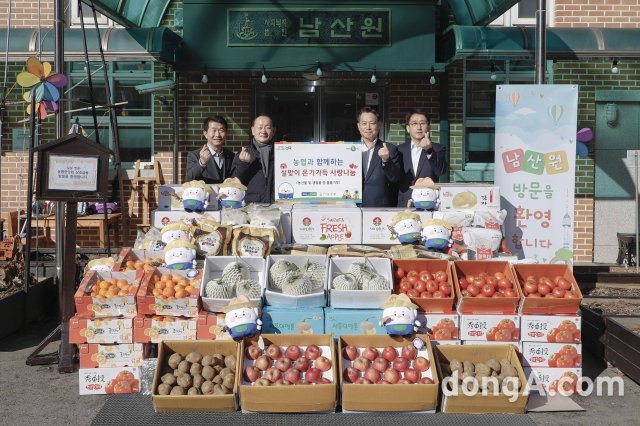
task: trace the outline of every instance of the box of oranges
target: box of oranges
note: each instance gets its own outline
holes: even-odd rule
[[[196,340],[198,321],[196,318],[190,318],[167,316],[156,316],[138,315],[134,320],[134,330],[133,341],[136,343],[158,343],[164,340]]]
[[[119,253],[118,258],[113,267],[113,271],[147,270],[154,267],[160,266],[164,264],[163,251],[155,251],[136,249],[125,247]]]
[[[178,316],[189,317],[197,317],[199,313],[199,297],[202,275],[202,270],[172,270],[165,268],[154,268],[146,271],[137,295],[138,313],[145,315]]]
[[[144,275],[143,271],[109,272],[89,271],[85,276],[74,296],[77,317],[86,318],[101,318],[118,316],[133,317],[137,314],[135,295],[138,291],[141,279]]]

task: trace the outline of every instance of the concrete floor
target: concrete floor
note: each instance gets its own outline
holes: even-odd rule
[[[0,365],[3,369],[0,379],[0,423],[4,425],[89,425],[109,396],[78,396],[78,373],[66,374],[59,374],[56,366],[38,366],[30,367],[25,364],[26,358],[52,329],[56,324],[48,323],[32,328],[25,334],[15,334],[0,341]],[[539,425],[560,425],[591,424],[606,425],[639,424],[637,411],[640,406],[640,386],[624,376],[624,397],[575,396],[573,400],[587,410],[583,412],[551,413],[529,413],[530,418]],[[619,371],[598,361],[587,352],[583,355],[584,365],[584,374],[590,377],[620,375]],[[57,344],[51,344],[42,353],[57,351]]]

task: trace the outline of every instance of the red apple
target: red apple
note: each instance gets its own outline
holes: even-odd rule
[[[269,381],[273,383],[282,378],[282,373],[278,368],[274,367],[270,367],[270,368],[266,370],[263,377],[267,378]]]
[[[293,361],[297,360],[301,355],[302,357],[302,350],[296,345],[291,345],[287,347],[287,348],[284,355],[288,358],[289,358]]]
[[[356,381],[355,383],[358,384],[374,384],[371,381],[363,377],[359,377]]]
[[[343,357],[348,360],[353,361],[358,357],[358,351],[356,347],[351,345],[347,345],[343,350]]]
[[[294,368],[302,372],[304,372],[308,370],[310,366],[310,360],[303,356],[293,362],[293,368]]]
[[[294,384],[297,385],[308,385],[311,383],[309,382],[303,378],[304,379],[300,379],[297,383]]]
[[[310,360],[314,360],[318,358],[321,354],[321,352],[320,348],[316,345],[309,345],[305,350],[304,356],[308,359]]]
[[[361,356],[360,356],[355,359],[353,363],[353,367],[362,372],[363,372],[368,368],[370,367],[371,363],[368,359]]]
[[[423,377],[425,378],[421,378],[418,383],[423,384],[432,384],[434,383],[433,379],[432,379],[428,377]]]
[[[382,353],[382,357],[386,359],[387,361],[392,362],[398,355],[396,348],[391,346],[388,346],[383,349]]]
[[[257,386],[270,386],[271,384],[271,383],[267,378],[263,377],[259,379],[255,382],[256,387]]]
[[[398,371],[401,372],[405,371],[408,367],[409,365],[409,361],[407,358],[401,357],[397,357],[393,362],[393,368]]]
[[[273,383],[274,386],[289,386],[292,384],[286,380],[282,379],[280,379]]]
[[[374,360],[373,364],[373,368],[380,372],[384,372],[385,370],[389,368],[389,361],[382,357],[379,357]]]
[[[369,369],[368,367],[364,374],[364,377],[373,383],[375,383],[380,380],[381,376],[381,372],[379,371],[374,368],[370,367]]]
[[[343,380],[347,382],[348,383],[355,383],[356,381],[360,376],[360,371],[353,367],[346,367],[348,368],[344,369],[343,376]]]
[[[413,344],[409,343],[410,344],[407,344],[402,347],[401,356],[408,359],[408,360],[412,360],[416,358],[417,354],[417,350],[415,346]]]
[[[321,356],[315,360],[314,363],[314,367],[324,372],[330,370],[332,366],[331,359],[330,361],[327,357]]]
[[[262,371],[266,371],[269,367],[271,367],[272,363],[271,359],[266,355],[260,355],[256,360],[254,364],[258,369]]]
[[[406,379],[401,379],[396,383],[399,384],[413,384],[413,383]]]
[[[248,382],[254,383],[259,377],[260,375],[260,370],[259,370],[254,366],[248,366],[245,368],[244,375],[244,379]]]
[[[281,350],[279,346],[274,344],[271,344],[267,347],[266,352],[267,356],[269,356],[274,361],[281,357]]]
[[[412,368],[408,368],[403,372],[403,377],[412,383],[415,383],[419,381],[420,377],[420,371],[416,370]]]
[[[361,355],[369,360],[373,362],[379,355],[377,349],[372,347],[370,347],[364,349]]]
[[[249,359],[256,360],[261,354],[262,356],[262,349],[261,349],[255,344],[250,345],[246,350],[246,355]]]
[[[304,375],[305,380],[311,383],[317,383],[320,378],[322,377],[322,373],[319,369],[315,368],[311,368],[306,371],[305,377]]]
[[[400,379],[400,375],[398,371],[392,368],[388,368],[384,373],[383,377],[385,381],[391,384],[393,384],[397,383]]]
[[[282,373],[290,368],[292,363],[290,359],[285,357],[281,357],[276,361],[275,365]]]
[[[321,377],[317,380],[316,384],[329,384],[333,383],[329,379],[324,377]]]
[[[414,361],[413,365],[414,369],[415,369],[421,372],[429,370],[430,366],[430,361],[423,357],[417,357]]]
[[[300,375],[301,375],[300,371],[294,368],[289,368],[284,374],[284,380],[285,380],[293,384],[297,384],[300,380]]]

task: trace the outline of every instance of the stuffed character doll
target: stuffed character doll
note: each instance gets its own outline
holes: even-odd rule
[[[397,213],[392,219],[390,229],[393,235],[397,237],[398,241],[404,244],[409,244],[414,243],[420,240],[421,219],[419,215],[416,213],[406,211]]]
[[[251,337],[260,332],[262,324],[258,307],[260,303],[250,301],[246,296],[242,295],[231,299],[228,305],[222,309],[225,314],[225,331],[229,332],[234,341],[240,341],[246,337]]]
[[[196,268],[196,253],[195,246],[188,241],[184,240],[174,240],[167,244],[164,250],[164,257],[166,268],[180,270]]]
[[[437,210],[440,204],[439,193],[440,195],[439,187],[434,183],[432,179],[427,177],[418,179],[412,187],[411,185],[412,192],[411,199],[408,201],[418,210],[423,210],[432,211]]]
[[[183,184],[182,201],[184,210],[188,212],[197,212],[199,213],[205,210],[208,206],[210,197],[213,193],[212,188],[203,181],[199,180],[193,180],[195,181],[190,181]]]
[[[438,219],[430,219],[423,223],[422,235],[424,240],[424,247],[437,251],[443,251],[448,249],[452,244],[451,236],[452,228],[448,223]]]
[[[388,334],[392,336],[408,336],[417,332],[421,324],[417,319],[417,310],[418,306],[412,303],[410,299],[405,293],[399,294],[391,294],[386,301],[380,306],[383,310],[383,318],[379,326],[384,326]]]
[[[177,240],[182,240],[191,241],[193,236],[193,227],[181,221],[171,222],[164,226],[161,231],[161,239],[164,244],[167,244],[172,241]]]
[[[232,209],[239,208],[244,206],[244,199],[247,188],[246,186],[242,185],[241,181],[237,178],[227,178],[223,183],[219,185],[219,191],[218,198],[223,207]]]

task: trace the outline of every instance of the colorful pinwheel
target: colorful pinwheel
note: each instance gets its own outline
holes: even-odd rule
[[[35,97],[36,109],[39,118],[44,120],[47,116],[47,112],[58,112],[58,106],[57,102],[60,97],[59,88],[63,87],[68,83],[68,79],[64,74],[58,73],[53,73],[51,64],[47,62],[42,63],[37,57],[30,57],[26,63],[26,71],[20,73],[17,77],[17,82],[20,86],[32,89],[24,93],[23,97],[27,102],[31,103],[33,95]],[[31,104],[27,108],[27,112],[31,114]]]

